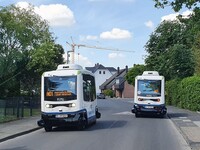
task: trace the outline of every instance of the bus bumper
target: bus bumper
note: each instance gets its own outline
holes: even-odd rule
[[[139,114],[150,114],[161,115],[165,115],[167,113],[167,109],[165,105],[164,104],[160,105],[150,105],[138,104],[134,104],[133,108],[132,109],[132,113]]]
[[[87,113],[86,110],[81,110],[76,112],[58,113],[50,113],[42,112],[41,116],[41,120],[40,120],[37,122],[38,126],[44,127],[47,126],[78,126],[84,122],[86,122],[87,116],[86,118]]]

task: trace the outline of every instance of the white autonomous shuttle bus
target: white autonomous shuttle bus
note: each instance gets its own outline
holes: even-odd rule
[[[53,126],[76,126],[80,129],[84,129],[88,124],[95,123],[97,118],[100,118],[101,114],[98,112],[96,95],[95,84],[95,79],[94,75],[90,72],[84,69],[80,65],[72,64],[62,64],[57,67],[57,70],[45,72],[43,73],[41,81],[41,120],[38,121],[38,125],[44,127],[45,131],[51,131]]]
[[[135,85],[134,104],[132,110],[133,114],[134,112],[136,117],[137,117],[143,114],[152,114],[159,115],[163,117],[167,113],[167,109],[165,106],[165,100],[164,85],[165,83],[164,76],[160,76],[158,72],[156,71],[144,71],[142,75],[137,76],[135,79]]]

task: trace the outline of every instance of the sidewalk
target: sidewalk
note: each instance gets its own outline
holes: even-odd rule
[[[192,149],[193,150],[200,150],[200,113],[198,112],[194,112],[187,110],[177,108],[172,106],[168,106],[168,116],[173,122],[179,131],[183,136],[188,144],[189,144]]]
[[[6,123],[4,123],[0,124],[0,142],[6,141],[6,140],[14,138],[18,136],[26,134],[36,130],[40,129],[40,127],[38,127],[37,122],[40,118],[40,116],[36,117],[34,117],[26,118],[10,122]]]

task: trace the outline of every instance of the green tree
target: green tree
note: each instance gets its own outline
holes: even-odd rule
[[[37,91],[39,90],[40,92],[40,79],[43,72],[51,70],[55,70],[57,68],[58,64],[60,64],[64,63],[64,60],[62,56],[63,56],[64,50],[61,45],[53,43],[54,42],[48,42],[41,44],[37,49],[31,50],[29,54],[31,58],[28,63],[26,69],[26,71],[24,71],[22,81],[26,84],[21,85],[23,86],[23,89],[27,89],[27,91],[29,91],[30,94],[32,90],[39,92]]]
[[[183,45],[179,44],[177,44],[173,46],[170,51],[171,51],[170,54],[169,72],[170,76],[171,79],[178,78],[183,78],[191,76],[194,74],[194,70],[195,66],[193,57],[192,52],[192,50],[188,49]]]
[[[146,68],[144,65],[134,65],[134,67],[130,69],[126,75],[126,79],[129,84],[134,85],[135,83],[135,77],[142,74],[144,70],[145,72]]]
[[[192,11],[195,12],[191,15],[189,19],[180,19],[181,22],[185,24],[186,29],[185,36],[186,42],[188,43],[190,50],[191,48],[194,56],[195,62],[195,74],[200,74],[200,57],[199,59],[200,51],[200,20],[200,9],[198,8],[197,8]]]
[[[32,69],[38,74],[41,76],[44,71],[47,71],[56,69],[57,65],[63,63],[63,58],[62,56],[64,52],[64,49],[59,45],[58,44],[56,45],[52,42],[42,43],[38,48],[31,51],[30,54],[31,58],[28,64],[28,68],[31,70]]]
[[[198,7],[198,3],[199,5],[200,0],[153,0],[155,3],[155,7],[159,8],[163,8],[167,6],[171,6],[173,9],[173,10],[177,12],[181,10],[183,6],[184,6],[190,9],[193,7],[199,8]]]
[[[195,74],[200,75],[200,56],[199,58],[200,54],[200,31],[197,36],[195,42],[194,40],[194,44],[192,48],[193,50],[195,62]]]
[[[148,42],[146,43],[145,48],[148,54],[147,58],[145,60],[146,65],[149,70],[153,70],[157,71],[161,74],[164,75],[167,80],[170,79],[170,74],[169,69],[171,61],[170,59],[171,55],[170,56],[171,50],[171,48],[176,44],[180,44],[184,43],[186,46],[187,44],[184,37],[185,28],[184,24],[181,24],[177,21],[165,21],[161,23],[157,28],[150,36],[150,38]]]
[[[30,83],[24,82],[29,79],[30,81],[34,80],[32,76],[38,76],[42,71],[48,69],[44,66],[41,65],[37,67],[44,67],[46,68],[37,68],[35,71],[36,66],[34,66],[32,62],[36,59],[34,53],[40,53],[35,51],[47,50],[49,47],[54,50],[47,54],[48,56],[55,55],[55,57],[50,60],[48,59],[49,63],[55,68],[55,64],[52,62],[59,62],[58,60],[62,61],[61,56],[62,51],[60,46],[55,44],[55,40],[52,36],[52,34],[49,30],[49,26],[46,21],[41,19],[41,17],[36,14],[33,9],[35,9],[31,5],[26,9],[22,9],[12,5],[5,7],[0,7],[0,68],[0,97],[5,97],[9,93],[10,96],[15,95],[19,95],[20,91],[20,87]],[[47,60],[38,58],[42,65]],[[40,57],[44,57],[41,54]],[[38,72],[39,69],[41,72]]]

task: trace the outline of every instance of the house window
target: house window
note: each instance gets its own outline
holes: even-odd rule
[[[101,71],[99,71],[99,74],[101,74]]]
[[[105,74],[105,71],[103,71],[103,74]]]
[[[116,79],[116,84],[119,84],[119,79]]]

